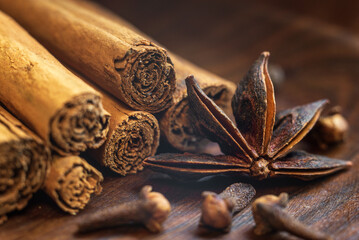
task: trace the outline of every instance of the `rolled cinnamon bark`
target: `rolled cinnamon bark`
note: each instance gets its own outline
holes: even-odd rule
[[[103,101],[104,107],[111,115],[108,138],[101,148],[92,151],[90,152],[96,151],[96,156],[100,163],[123,176],[135,173],[143,168],[142,164],[144,159],[155,154],[159,143],[160,132],[157,120],[152,114],[142,111],[134,111],[129,109],[123,104],[108,95],[103,92]]]
[[[202,138],[200,133],[195,132],[193,120],[188,112],[189,109],[186,90],[185,78],[190,75],[194,75],[198,81],[201,88],[228,114],[232,112],[230,105],[235,89],[235,84],[198,67],[179,57],[172,53],[168,53],[173,62],[176,73],[176,82],[177,86],[173,96],[173,103],[170,108],[165,111],[161,116],[159,120],[161,132],[161,136],[169,143],[174,147],[182,151],[199,151],[202,147]],[[82,8],[76,7],[77,13],[85,16],[90,13],[91,16],[96,16],[96,20],[87,16],[87,21],[97,21],[97,25],[112,30],[125,27],[134,31],[139,35],[143,36],[147,39],[151,39],[132,25],[109,11],[87,1],[81,1],[75,0],[76,5]],[[70,1],[61,1],[64,6]],[[78,9],[86,9],[86,11],[81,11]]]
[[[86,206],[90,199],[92,193],[99,194],[103,190],[99,183],[103,181],[103,175],[79,156],[68,156],[64,157],[58,156],[53,156],[53,160],[46,178],[43,189],[57,204],[62,210],[71,214],[75,215]]]
[[[104,142],[108,128],[109,114],[103,110],[100,94],[74,75],[63,66],[11,18],[0,12],[0,93],[0,101],[19,119],[61,154],[71,153],[75,154],[88,148],[97,148]]]
[[[172,102],[172,97],[175,87],[175,79],[173,65],[165,50],[131,30],[124,25],[113,22],[90,10],[81,6],[82,2],[62,0],[0,0],[0,8],[13,17],[53,53],[75,69],[134,109],[147,111],[152,113],[161,111],[169,107]]]
[[[43,184],[46,174],[47,166],[50,159],[50,154],[49,150],[38,137],[33,134],[1,107],[0,108],[0,225],[7,219],[6,214],[15,210],[20,210],[25,207],[32,196]]]
[[[202,142],[203,138],[200,133],[196,132],[194,128],[195,124],[188,111],[189,109],[186,90],[185,78],[194,74],[200,86],[205,92],[211,98],[228,114],[232,112],[230,104],[235,90],[235,84],[209,72],[196,66],[172,53],[168,53],[173,63],[176,73],[176,82],[177,86],[173,96],[173,103],[170,108],[165,111],[160,117],[159,122],[163,140],[179,150],[184,151],[202,151]],[[92,15],[97,16],[103,27],[111,26],[124,26],[143,36],[147,39],[151,39],[132,25],[109,11],[87,1],[73,1],[79,6],[84,9]],[[61,1],[65,3],[69,1]]]
[[[93,84],[89,83],[92,87],[101,93],[103,97],[103,106],[111,115],[109,126],[109,131],[106,142],[98,149],[93,149],[88,152],[88,156],[97,161],[102,165],[123,176],[129,174],[133,174],[143,169],[143,165],[142,164],[144,159],[155,154],[159,144],[160,133],[158,121],[152,114],[142,111],[136,111],[132,110],[109,94],[105,92]]]

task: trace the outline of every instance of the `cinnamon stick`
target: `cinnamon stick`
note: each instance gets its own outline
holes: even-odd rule
[[[77,1],[55,0],[0,0],[0,8],[16,19],[22,25],[54,54],[72,67],[86,76],[92,81],[111,93],[132,108],[139,110],[144,110],[152,113],[161,111],[169,107],[172,102],[172,95],[175,88],[175,79],[173,65],[165,50],[123,25],[117,24],[86,8],[80,6],[84,3]]]
[[[4,109],[0,107],[0,225],[7,220],[6,214],[15,210],[20,210],[24,208],[33,195],[42,185],[44,181],[48,164],[50,157],[49,149],[43,144],[44,143]]]
[[[170,53],[168,54],[173,61],[176,73],[176,81],[177,87],[173,95],[173,102],[171,106],[159,119],[161,134],[166,141],[176,148],[183,151],[198,151],[201,146],[201,142],[202,138],[200,134],[196,133],[193,124],[193,120],[188,113],[188,101],[186,97],[186,89],[184,80],[189,75],[194,75],[198,81],[200,86],[218,105],[224,109],[226,113],[230,113],[230,101],[235,89],[235,84],[208,72],[182,59],[174,54]],[[96,26],[107,29],[109,31],[123,31],[115,29],[126,29],[148,39],[151,39],[141,32],[129,23],[112,13],[92,3],[85,1],[71,1],[71,5],[77,5],[72,9],[91,23],[96,22]],[[19,15],[17,8],[21,8],[21,5],[16,8],[9,4],[3,8],[15,15]],[[66,0],[61,1],[62,5],[70,6]],[[2,8],[2,1],[11,2],[8,0],[0,0],[0,8]],[[114,93],[109,89],[98,83],[100,85],[108,91]],[[97,16],[94,18],[89,16]],[[60,1],[54,1],[57,3]]]
[[[160,129],[163,142],[167,142],[172,146],[182,151],[191,151],[196,152],[202,150],[203,136],[194,129],[195,123],[188,112],[189,108],[187,97],[185,79],[190,75],[195,75],[200,86],[209,97],[228,114],[232,112],[230,104],[235,90],[235,84],[188,62],[173,53],[169,52],[168,54],[173,62],[176,74],[176,89],[173,95],[173,103],[159,118]],[[95,4],[85,1],[81,1],[75,0],[76,4],[101,19],[104,27],[108,25],[119,27],[127,27],[147,39],[153,40],[145,34],[129,23],[111,12]]]
[[[90,199],[91,193],[99,194],[103,190],[99,183],[103,181],[103,175],[79,156],[69,156],[63,157],[55,155],[52,162],[43,187],[44,191],[53,199],[62,210],[71,214],[75,215],[86,206]]]
[[[111,115],[108,138],[101,148],[90,151],[96,153],[95,155],[98,161],[103,165],[109,168],[113,171],[123,176],[129,174],[133,174],[143,169],[143,165],[142,164],[144,159],[155,154],[159,143],[160,132],[157,120],[152,114],[142,111],[137,111],[131,110],[123,104],[105,93],[103,93],[103,103],[104,107]]]
[[[75,154],[88,148],[97,148],[104,142],[108,127],[109,114],[102,109],[101,95],[74,75],[63,66],[11,18],[0,12],[0,86],[0,101],[20,120],[30,128],[57,151],[61,154],[71,153]]]
[[[105,142],[99,149],[92,149],[87,152],[88,156],[111,170],[123,176],[136,173],[139,171],[143,170],[143,163],[144,159],[155,154],[159,145],[160,131],[157,119],[151,114],[147,112],[128,109],[130,108],[97,86],[91,83],[81,75],[76,72],[73,73],[101,93],[103,98],[102,100],[105,110],[111,114],[111,118],[109,122],[109,131]]]
[[[188,112],[189,109],[186,90],[185,78],[194,74],[201,88],[215,101],[217,105],[221,107],[227,114],[231,113],[231,99],[235,90],[235,84],[207,71],[196,66],[170,52],[168,54],[172,60],[176,73],[176,82],[177,86],[173,96],[173,102],[170,108],[165,111],[161,116],[159,120],[160,127],[163,140],[179,150],[184,151],[201,151],[203,137],[194,128],[193,120]],[[153,40],[137,29],[132,25],[118,16],[103,8],[87,1],[81,1],[75,0],[77,7],[74,9],[85,9],[91,15],[96,16],[99,25],[107,29],[127,28],[148,39]],[[65,3],[69,1],[61,1]]]
[[[201,151],[203,139],[201,133],[197,132],[194,128],[195,123],[188,112],[189,109],[187,97],[185,79],[190,75],[195,75],[200,86],[209,97],[215,101],[217,105],[221,107],[227,114],[232,113],[231,106],[231,99],[235,90],[235,84],[188,62],[173,53],[168,52],[174,66],[176,74],[176,89],[173,94],[173,104],[160,116],[159,121],[161,133],[163,140],[179,150],[184,151]],[[145,38],[153,42],[154,40],[123,19],[109,11],[95,4],[88,1],[83,1],[76,0],[71,1],[77,5],[76,10],[83,9],[92,16],[96,16],[97,25],[109,29],[125,28],[130,29]],[[64,4],[70,1],[60,1]],[[90,22],[90,16],[86,19]],[[93,18],[91,21],[95,21]]]

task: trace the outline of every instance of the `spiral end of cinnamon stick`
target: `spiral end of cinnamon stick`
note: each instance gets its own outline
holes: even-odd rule
[[[159,127],[156,118],[151,114],[143,112],[135,112],[128,117],[128,118],[118,125],[111,135],[106,143],[104,157],[104,165],[123,176],[136,173],[138,171],[143,169],[143,160],[148,157],[154,155],[159,144]]]
[[[196,123],[190,116],[191,116],[189,105],[187,96],[175,105],[169,108],[162,119],[161,124],[161,129],[164,133],[167,140],[172,146],[181,151],[195,152],[199,151],[203,138],[197,131],[194,127]],[[217,105],[226,111],[230,106],[230,92],[228,88],[224,85],[218,86],[211,86],[204,89],[203,90]]]
[[[46,176],[47,164],[50,157],[49,150],[41,143],[29,138],[18,140],[13,140],[9,142],[0,144],[0,196],[1,194],[0,203],[0,224],[6,221],[6,214],[15,210],[20,210],[25,207],[32,196],[42,185]]]
[[[102,174],[83,159],[77,156],[73,156],[63,157],[55,156],[52,163],[44,184],[44,190],[57,204],[61,209],[75,216],[80,210],[84,209],[90,199],[92,193],[98,194],[103,190],[100,184],[103,180]]]
[[[172,102],[172,96],[175,89],[175,74],[172,62],[164,49],[158,47],[148,42],[141,42],[135,48],[131,48],[124,59],[118,59],[114,60],[115,68],[121,75],[122,79],[122,84],[118,87],[123,96],[121,99],[123,101],[132,108],[138,110],[142,110],[153,113],[162,111],[168,108]]]
[[[58,111],[51,121],[50,126],[50,141],[53,146],[60,154],[71,153],[75,154],[81,151],[84,151],[88,148],[97,148],[103,144],[105,140],[108,131],[110,115],[102,108],[101,97],[91,93],[87,93],[76,97],[66,103],[62,109]]]

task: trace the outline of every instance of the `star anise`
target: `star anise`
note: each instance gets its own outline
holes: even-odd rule
[[[221,173],[246,173],[261,179],[276,176],[290,176],[305,179],[310,179],[332,173],[352,165],[350,162],[307,153],[303,151],[295,151],[285,154],[308,133],[318,119],[328,100],[321,100],[305,105],[279,112],[276,117],[276,109],[273,85],[268,72],[267,65],[269,56],[269,52],[263,52],[244,78],[239,83],[232,101],[232,108],[237,127],[213,101],[201,90],[193,76],[189,76],[186,80],[188,96],[192,112],[198,120],[199,131],[209,139],[219,144],[224,155],[217,156],[194,154],[162,154],[146,159],[145,164],[153,169],[172,174],[183,174],[204,176]]]

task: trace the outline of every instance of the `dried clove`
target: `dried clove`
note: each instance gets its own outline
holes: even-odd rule
[[[134,201],[128,202],[109,208],[103,209],[88,215],[84,216],[78,225],[78,232],[82,233],[104,228],[112,227],[124,224],[133,223],[143,223],[150,232],[159,232],[162,228],[162,224],[167,218],[171,210],[170,202],[160,193],[156,192],[152,192],[152,187],[147,185],[142,188],[139,195],[139,199]]]
[[[288,201],[288,193],[281,193],[278,197],[274,195],[266,195],[259,198],[255,200],[252,204],[252,212],[256,225],[254,231],[255,235],[264,235],[271,232],[276,231],[285,231],[290,233],[294,235],[305,239],[322,240],[326,239],[327,240],[332,238],[326,234],[311,228],[309,226],[305,225],[293,217],[283,210],[287,205]]]
[[[320,118],[319,119],[310,135],[311,139],[322,149],[326,149],[332,146],[340,143],[344,141],[347,135],[349,129],[349,125],[347,121],[341,113],[341,109],[338,106],[331,109],[331,110],[327,115]]]
[[[226,188],[222,193],[218,194],[211,192],[206,191],[202,193],[204,200],[202,204],[202,213],[200,221],[200,227],[208,227],[213,229],[220,230],[225,232],[229,232],[231,228],[233,214],[240,211],[247,206],[252,199],[256,193],[255,189],[249,184],[239,183],[235,183]]]

